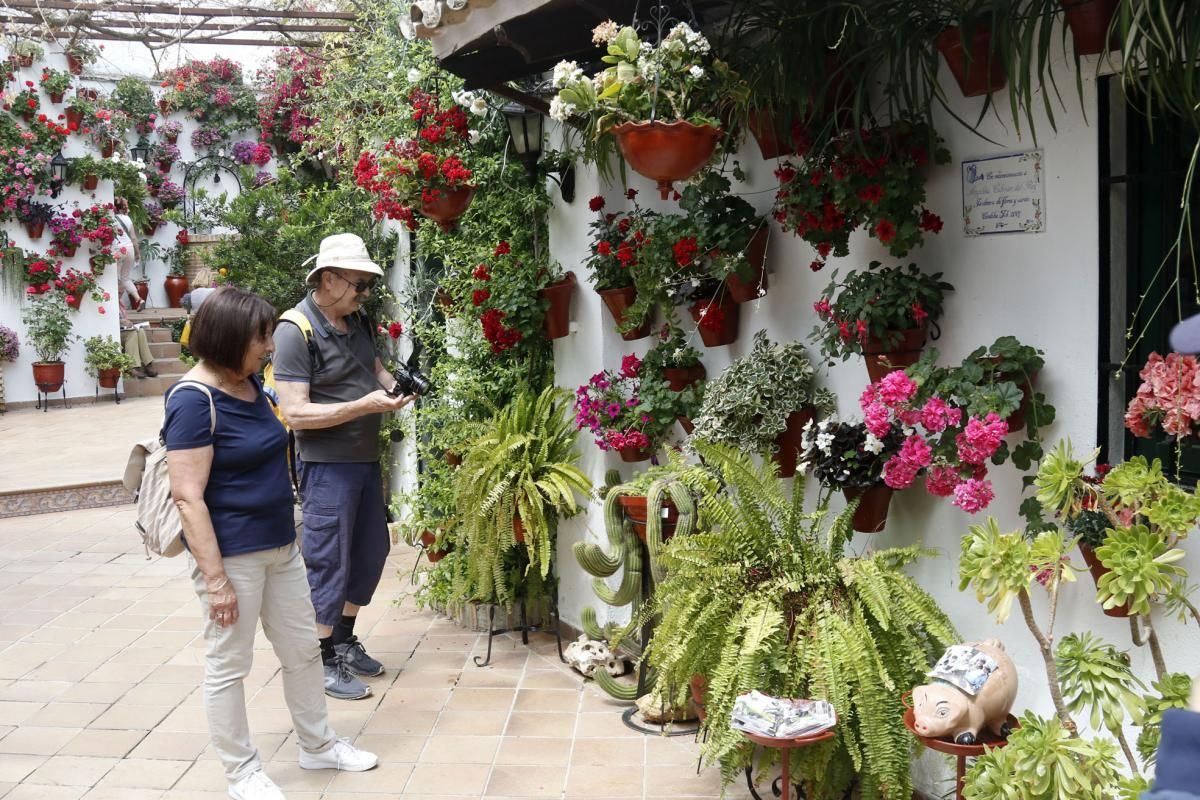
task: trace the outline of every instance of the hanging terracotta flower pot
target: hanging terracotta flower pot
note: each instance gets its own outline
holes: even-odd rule
[[[147,236],[153,236],[161,223],[153,221],[148,221],[143,227],[144,234]]]
[[[188,290],[188,279],[182,275],[169,275],[165,278],[164,287],[171,308],[181,308],[181,299]]]
[[[514,515],[513,520],[513,531],[515,541],[519,544],[525,542],[525,530],[522,519],[518,515]]]
[[[617,448],[622,461],[629,463],[634,463],[649,460],[653,453],[652,448],[646,448],[630,446]]]
[[[94,101],[98,99],[98,90],[93,88],[81,88],[77,90],[77,95],[85,98],[89,100]]]
[[[33,62],[34,58],[32,54],[28,55],[19,55],[19,61],[22,68],[30,68],[33,66]]]
[[[1100,561],[1092,547],[1080,541],[1078,545],[1097,588],[1102,577],[1111,571]],[[1102,608],[1104,614],[1113,617],[1130,617],[1128,603],[1112,608]]]
[[[62,91],[57,93],[50,93],[49,96],[52,103],[58,104],[62,102],[63,98],[63,94]]]
[[[25,227],[28,235],[31,240],[41,240],[44,230],[45,223],[41,222],[32,223],[26,222]]]
[[[680,425],[686,434],[690,436],[694,430],[694,425],[690,418],[682,415],[677,415],[677,420]]]
[[[63,257],[69,258],[74,256],[77,249],[77,245],[59,245],[58,247]]]
[[[799,452],[802,448],[803,427],[815,417],[815,408],[810,405],[788,415],[785,429],[776,439],[777,449],[771,456],[779,468],[779,475],[784,478],[793,477],[796,471]]]
[[[82,291],[78,293],[66,295],[65,300],[66,304],[71,308],[75,310],[80,310],[83,297]]]
[[[1039,374],[1039,370],[1033,370],[1028,376],[1003,374],[997,374],[997,379],[1015,382],[1021,390],[1023,395],[1020,407],[1005,419],[1009,432],[1014,432],[1022,430],[1026,427],[1026,421],[1033,393],[1033,389]],[[994,364],[1001,360],[997,357],[991,359]]]
[[[75,109],[66,109],[66,119],[68,127],[73,127],[77,130],[82,124],[82,112]]]
[[[455,223],[466,211],[470,205],[476,190],[476,186],[466,186],[451,190],[441,190],[436,198],[427,202],[423,201],[421,207],[421,213],[425,216],[436,221],[444,232],[450,231]]]
[[[448,450],[444,452],[444,460],[446,464],[452,467],[460,466],[462,460],[460,455],[454,452]]]
[[[637,173],[656,181],[662,199],[667,199],[673,190],[672,183],[692,177],[707,165],[723,133],[720,129],[709,125],[698,126],[686,121],[680,120],[672,123],[654,122],[622,123],[612,129],[624,158]]]
[[[113,389],[117,387],[121,372],[121,368],[99,369],[97,373],[97,378],[100,388]]]
[[[102,157],[106,158],[110,158],[113,154],[115,147],[115,140],[109,139],[103,142],[100,146],[100,152]]]
[[[761,107],[751,111],[747,119],[747,125],[757,144],[764,159],[769,160],[795,153],[798,148],[792,133],[782,121],[777,119],[769,108]]]
[[[436,535],[430,531],[425,531],[421,533],[420,540],[421,544],[424,549],[426,557],[431,563],[435,563],[443,559],[453,548],[448,546],[442,549],[436,549],[435,546],[437,542]]]
[[[857,498],[862,497],[860,503],[853,516],[853,527],[856,532],[873,533],[882,531],[885,527],[893,489],[883,484],[878,484],[865,490],[847,488],[842,490],[847,503]]]
[[[172,160],[167,159],[157,161],[157,166],[160,173],[169,173],[172,167]]]
[[[157,102],[158,107],[160,112],[165,115],[170,113],[170,107],[169,102],[165,99],[159,99]]]
[[[21,114],[23,120],[27,123],[33,123],[34,115],[33,111],[26,111]]]
[[[626,312],[635,302],[637,297],[637,291],[634,286],[599,291],[600,296],[616,322],[619,329],[624,323]],[[640,339],[649,335],[652,323],[649,313],[642,325],[627,332],[621,334],[623,340],[628,341]]]
[[[626,517],[632,524],[635,533],[642,542],[646,542],[647,504],[647,497],[636,495],[620,495],[617,500]],[[669,498],[664,496],[662,510],[666,513],[662,517],[662,540],[668,540],[674,534],[678,519],[678,509]]]
[[[68,53],[66,56],[67,64],[69,72],[74,75],[81,75],[83,70],[84,65],[82,59],[76,55]]]
[[[36,362],[32,364],[34,382],[42,392],[49,394],[60,390],[64,381],[65,365],[62,361],[56,362]]]
[[[731,344],[737,339],[740,319],[740,306],[726,293],[716,300],[701,300],[689,307],[689,311],[696,322],[702,341],[707,348]]]
[[[1059,0],[1065,12],[1066,22],[1071,31],[1076,55],[1093,55],[1119,48],[1120,42],[1110,37],[1110,26],[1118,4],[1118,0]]]
[[[83,188],[90,191],[96,189],[98,185],[98,176],[93,174],[89,174],[84,177]]]
[[[167,143],[172,145],[177,144],[178,134],[166,134],[165,137]]]
[[[768,287],[768,278],[765,266],[765,253],[770,228],[764,224],[755,234],[749,242],[746,254],[751,270],[750,278],[744,278],[735,272],[726,276],[725,285],[734,301],[738,303],[750,302],[766,294]]]
[[[668,381],[668,387],[671,391],[680,392],[706,377],[706,369],[702,363],[687,367],[663,367],[663,377]]]
[[[901,336],[897,342],[894,335],[880,339],[871,335],[863,346],[863,350],[869,376],[872,383],[877,382],[893,370],[909,366],[917,362],[920,358],[926,335],[926,330],[924,326],[900,331]],[[886,366],[882,363],[885,358],[892,366]]]
[[[962,30],[956,27],[948,28],[937,36],[937,45],[965,97],[981,96],[1002,89],[1006,84],[1006,72],[1000,53],[991,49],[991,32],[986,28],[977,26],[964,45]]]
[[[552,340],[567,336],[569,332],[570,320],[570,300],[576,282],[575,273],[568,271],[563,280],[539,290],[539,296],[548,300],[550,304],[543,319],[543,327],[546,338]]]

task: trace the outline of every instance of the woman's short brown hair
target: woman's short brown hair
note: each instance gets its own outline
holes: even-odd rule
[[[195,356],[217,366],[231,370],[241,370],[247,353],[252,343],[273,333],[277,313],[270,303],[256,294],[231,286],[226,286],[217,289],[207,297],[193,318],[188,347]]]

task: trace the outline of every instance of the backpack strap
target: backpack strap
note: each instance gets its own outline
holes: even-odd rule
[[[279,323],[288,322],[297,326],[301,332],[309,353],[311,367],[314,374],[318,369],[321,360],[314,337],[314,328],[310,319],[301,311],[295,308],[291,308],[284,311],[280,316],[276,328]]]
[[[180,380],[170,389],[164,402],[168,403],[171,397],[181,388],[190,386],[198,389],[204,393],[208,399],[210,414],[210,436],[215,434],[217,415],[214,399],[208,386],[200,382],[191,380]],[[164,440],[163,432],[160,432],[160,440]]]

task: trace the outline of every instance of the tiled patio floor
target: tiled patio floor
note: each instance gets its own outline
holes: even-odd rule
[[[224,777],[209,747],[200,694],[203,652],[197,601],[184,574],[185,559],[146,561],[131,525],[132,509],[128,506],[0,519],[0,798],[50,800],[226,798]],[[620,707],[558,662],[549,636],[526,648],[517,639],[497,638],[492,667],[475,668],[469,657],[481,653],[487,639],[412,605],[394,603],[405,591],[415,552],[397,547],[375,603],[363,611],[358,632],[388,668],[387,676],[371,680],[375,696],[358,702],[329,701],[336,731],[380,755],[381,767],[360,775],[300,770],[281,691],[278,661],[261,635],[247,691],[251,726],[269,773],[293,800],[369,798],[601,798],[715,797],[720,783],[711,771],[696,775],[697,747],[689,737],[643,737],[621,724]],[[734,786],[728,796],[743,798],[745,787]]]

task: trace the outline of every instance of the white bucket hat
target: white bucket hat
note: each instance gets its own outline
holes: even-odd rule
[[[351,233],[342,233],[326,237],[321,241],[319,253],[304,261],[305,266],[316,258],[316,263],[307,274],[306,281],[310,280],[317,271],[324,268],[336,268],[370,273],[383,277],[384,273],[383,269],[371,260],[364,243],[360,237]]]

